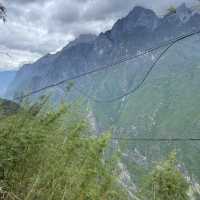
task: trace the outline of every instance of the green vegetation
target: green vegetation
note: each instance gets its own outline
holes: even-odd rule
[[[175,6],[171,6],[166,10],[168,11],[168,15],[170,15],[176,13],[176,7]]]
[[[178,55],[179,49],[185,45],[181,44],[179,46],[175,46],[170,50],[166,56],[166,62],[163,60],[160,66],[158,65],[143,86],[134,94],[129,96],[123,100],[110,103],[101,104],[97,103],[92,107],[96,118],[101,127],[111,128],[115,131],[114,134],[115,137],[131,138],[172,138],[199,138],[200,128],[200,108],[199,104],[200,100],[200,93],[198,93],[200,71],[197,62],[198,55],[194,52],[193,55],[187,56],[188,59],[183,58],[182,54]],[[199,168],[200,164],[199,147],[199,141],[193,142],[188,141],[184,142],[148,142],[150,141],[141,142],[127,141],[127,147],[130,157],[135,148],[139,151],[141,155],[147,157],[148,168],[153,166],[152,162],[165,159],[172,149],[177,149],[177,160],[181,163],[183,163],[189,176],[194,178],[194,181],[200,182],[200,172]],[[108,85],[112,95],[116,96],[120,94],[124,94],[124,90],[120,88],[120,86],[126,78],[119,78],[113,73],[107,73],[108,81],[103,85]],[[136,80],[134,84],[130,81],[131,88],[125,87],[128,92],[139,82]],[[126,69],[127,76],[135,71],[128,69]],[[125,68],[124,68],[116,74],[116,75],[125,73]],[[142,173],[135,173],[134,175],[140,177]],[[116,83],[114,85],[114,80],[121,80]],[[137,76],[144,74],[141,71]],[[118,94],[113,92],[118,89]],[[105,93],[103,88],[101,94]],[[185,53],[184,55],[189,55],[189,53]],[[176,60],[180,60],[178,64]],[[181,71],[179,68],[181,65]],[[108,99],[106,96],[104,99]]]
[[[7,200],[15,199],[28,200],[47,200],[45,199],[60,200],[124,200],[133,199],[134,195],[130,195],[125,187],[120,183],[118,161],[113,155],[109,155],[110,151],[106,151],[109,143],[110,134],[105,134],[99,138],[95,138],[87,121],[88,120],[84,120],[84,115],[80,114],[75,105],[62,105],[56,110],[49,106],[46,99],[42,99],[44,100],[29,107],[25,106],[12,114],[0,119],[0,199]],[[171,154],[167,160],[157,165],[150,175],[144,178],[144,181],[138,189],[138,196],[140,200],[156,200],[189,200],[188,193],[189,189],[189,185],[183,176],[176,167],[177,166],[175,154]],[[131,165],[127,167],[132,169],[131,174],[138,173],[142,173],[136,165]],[[194,194],[198,200],[198,193]]]
[[[116,166],[113,159],[105,159],[104,155],[109,139],[109,133],[97,139],[93,138],[88,124],[72,105],[63,105],[56,111],[52,109],[48,108],[52,112],[44,112],[44,103],[37,103],[28,109],[24,109],[12,115],[2,119],[0,122],[0,183],[1,199],[17,199],[30,200],[34,199],[41,200],[47,199],[88,200],[108,200],[127,199],[127,194],[119,185]]]
[[[11,101],[5,100],[0,98],[0,109],[1,107],[0,112],[0,117],[2,117],[16,113],[20,108],[21,107],[17,104]]]
[[[146,179],[143,187],[141,191],[140,192],[141,199],[148,200],[155,200],[153,199],[160,200],[189,200],[188,192],[189,190],[189,185],[186,180],[176,167],[176,154],[172,153],[167,160],[157,165],[156,167],[150,174]]]

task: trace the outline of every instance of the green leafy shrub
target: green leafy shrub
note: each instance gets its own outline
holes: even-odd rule
[[[117,170],[112,159],[105,159],[104,152],[107,146],[110,136],[107,134],[98,139],[93,137],[89,126],[86,120],[70,105],[63,105],[57,110],[48,108],[48,112],[43,111],[44,103],[37,103],[14,114],[6,117],[0,120],[0,187],[1,199],[16,199],[31,200],[35,199],[40,200],[50,199],[54,200],[58,199],[77,200],[113,200],[128,199],[125,191],[119,186],[117,175]]]
[[[188,192],[189,190],[189,185],[183,175],[179,171],[176,167],[176,156],[173,152],[166,161],[162,162],[155,167],[155,168],[146,179],[144,183],[140,192],[141,199],[146,200],[155,200],[153,199],[160,200],[189,200]]]

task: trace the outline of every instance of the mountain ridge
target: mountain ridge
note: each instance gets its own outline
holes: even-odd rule
[[[88,71],[95,67],[108,64],[117,60],[121,57],[136,54],[138,50],[149,48],[156,45],[161,41],[169,39],[181,34],[195,29],[199,25],[200,27],[200,14],[197,13],[193,14],[193,12],[183,4],[177,10],[179,16],[186,13],[192,13],[190,17],[187,21],[183,21],[175,16],[176,15],[170,16],[158,17],[154,11],[141,7],[136,7],[125,17],[119,20],[114,24],[112,29],[105,32],[96,37],[92,35],[92,40],[84,42],[76,42],[78,39],[69,44],[60,51],[55,54],[48,54],[32,64],[24,65],[19,71],[13,83],[15,83],[14,89],[11,84],[6,95],[10,97],[16,96],[16,93],[29,90],[37,89],[48,84],[56,82],[76,74]],[[26,81],[25,87],[23,86]]]

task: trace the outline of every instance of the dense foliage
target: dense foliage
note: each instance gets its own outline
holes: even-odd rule
[[[62,105],[57,111],[43,112],[44,103],[38,103],[28,109],[24,109],[12,115],[0,120],[0,186],[2,199],[23,199],[30,200],[34,199],[41,200],[47,199],[88,200],[109,200],[126,199],[126,193],[119,187],[119,183],[117,179],[117,170],[112,159],[104,159],[104,154],[109,138],[107,134],[97,139],[91,136],[91,131],[86,121],[70,106]]]
[[[189,200],[188,192],[189,190],[189,185],[184,177],[181,173],[176,167],[176,157],[174,153],[172,153],[167,160],[157,165],[156,167],[145,180],[145,182],[141,191],[141,199],[148,200],[155,200],[153,199],[160,200]]]

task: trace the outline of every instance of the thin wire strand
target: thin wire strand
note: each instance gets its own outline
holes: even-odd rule
[[[97,103],[112,103],[116,101],[120,100],[130,95],[135,93],[136,91],[140,89],[140,88],[144,83],[149,76],[152,71],[156,66],[160,60],[168,50],[178,42],[181,40],[186,39],[184,38],[179,38],[178,40],[173,43],[170,44],[167,48],[163,50],[159,56],[158,56],[149,69],[146,73],[142,80],[139,83],[136,87],[128,92],[124,93],[124,94],[117,97],[106,100],[97,99],[86,94],[83,91],[79,90],[76,86],[75,89],[77,90],[84,96],[88,99],[89,99]]]
[[[145,141],[160,142],[177,142],[192,141],[200,141],[200,138],[174,138],[170,139],[166,138],[121,138],[123,137],[115,138],[117,137],[110,139],[112,140],[125,140],[132,141],[130,140],[135,141]]]
[[[84,93],[76,87],[75,89],[76,89],[87,98],[94,101],[94,102],[99,103],[112,103],[116,101],[120,100],[136,92],[141,87],[148,77],[149,75],[156,66],[157,64],[165,53],[174,45],[174,44],[175,43],[171,44],[161,52],[162,53],[158,56],[149,69],[146,73],[142,80],[139,83],[135,88],[128,92],[124,93],[124,94],[117,97],[106,100],[103,100],[97,99],[88,95]]]
[[[198,34],[200,33],[200,30],[196,31],[194,31],[190,33],[186,34],[184,34],[168,41],[162,43],[158,46],[142,51],[144,52],[133,56],[127,57],[125,57],[113,63],[112,64],[97,68],[93,70],[68,78],[53,84],[48,85],[37,90],[31,92],[24,95],[19,96],[14,98],[13,100],[21,100],[25,98],[41,92],[51,88],[56,87],[70,81],[72,81],[88,75],[102,71],[116,66],[125,62],[148,54],[163,47],[170,45],[171,46],[180,41]],[[146,75],[148,76],[150,72]]]
[[[134,141],[132,142],[136,141],[139,142],[137,141],[146,142],[180,142],[195,141],[200,141],[200,138],[137,138],[129,137],[125,138],[121,137],[114,137],[109,140],[114,141],[119,140],[124,141]],[[80,139],[92,139],[92,136],[91,138],[89,137],[84,137]],[[95,139],[98,137],[94,137]]]

